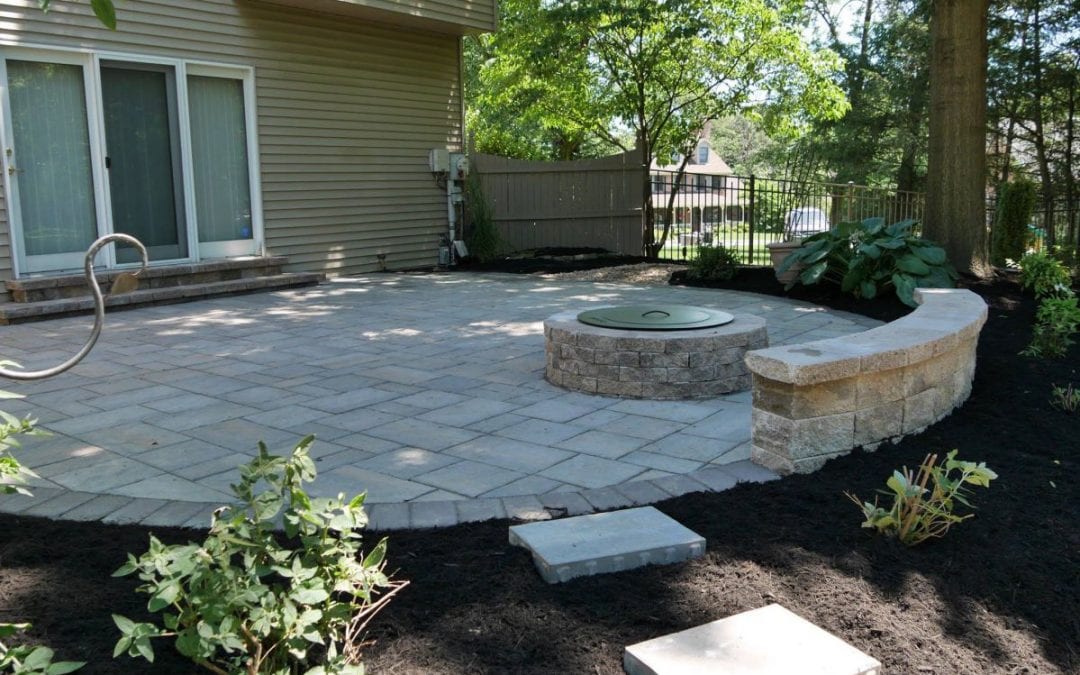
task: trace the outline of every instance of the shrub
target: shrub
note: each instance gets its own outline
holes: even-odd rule
[[[999,198],[992,235],[991,250],[991,262],[998,266],[1005,266],[1008,260],[1019,261],[1025,252],[1028,236],[1028,226],[1036,203],[1036,187],[1033,182],[1026,180],[1019,180],[1015,182],[1003,184],[999,191]]]
[[[737,274],[739,261],[737,255],[720,244],[715,246],[699,247],[697,257],[690,262],[687,272],[688,278],[707,280],[730,280]]]
[[[1036,315],[1036,323],[1033,330],[1032,343],[1020,353],[1027,356],[1042,358],[1062,358],[1073,343],[1072,337],[1080,325],[1080,309],[1077,297],[1067,290],[1065,295],[1044,297],[1040,303]]]
[[[474,258],[479,262],[486,262],[496,257],[502,247],[502,242],[498,230],[495,225],[491,207],[484,194],[479,176],[475,171],[469,174],[465,184],[465,205],[469,218],[470,226],[466,241],[470,256]]]
[[[310,436],[299,442],[289,458],[271,456],[260,442],[258,457],[241,469],[241,482],[232,489],[241,503],[215,511],[208,536],[202,544],[165,545],[151,535],[149,550],[137,559],[133,554],[114,576],[137,573],[142,583],[137,590],[150,596],[148,610],[162,613],[162,627],[113,615],[122,634],[113,653],[154,659],[151,637],[175,637],[176,650],[199,665],[215,673],[305,673],[315,675],[362,673],[359,636],[369,621],[407,582],[391,581],[384,573],[385,538],[361,559],[359,529],[366,525],[362,494],[346,502],[341,494],[336,498],[311,498],[303,491],[303,483],[313,481],[317,473],[308,452],[314,437]],[[286,537],[280,538],[272,531],[280,520]],[[267,485],[265,492],[254,493],[257,485]]]
[[[886,226],[883,218],[871,218],[858,222],[842,222],[831,230],[808,237],[802,241],[801,247],[788,256],[777,269],[779,275],[798,262],[805,266],[795,282],[788,284],[788,289],[795,284],[813,285],[823,280],[840,286],[841,291],[871,300],[892,287],[900,300],[909,306],[915,307],[914,290],[919,287],[953,288],[957,275],[947,260],[945,251],[933,242],[914,236],[911,231],[917,221],[905,220]]]
[[[1051,392],[1051,405],[1055,408],[1062,410],[1069,413],[1075,413],[1080,410],[1080,389],[1075,389],[1071,383],[1064,387],[1053,385]]]
[[[986,487],[998,476],[982,462],[978,463],[956,460],[957,449],[947,453],[944,467],[937,464],[937,454],[928,455],[916,474],[905,467],[887,480],[888,490],[879,491],[893,498],[890,509],[879,507],[877,498],[873,503],[861,502],[853,495],[847,494],[861,509],[865,517],[862,528],[873,528],[886,535],[895,536],[905,545],[912,546],[931,538],[943,537],[952,525],[972,517],[973,514],[957,515],[954,510],[957,503],[974,509],[967,500],[968,491],[964,484]]]
[[[1052,256],[1045,253],[1033,253],[1025,256],[1020,260],[1021,274],[1021,286],[1026,289],[1031,288],[1037,297],[1042,298],[1053,295],[1065,294],[1070,292],[1071,278],[1069,271],[1061,262]]]

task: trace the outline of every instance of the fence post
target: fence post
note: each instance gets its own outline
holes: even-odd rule
[[[847,185],[847,215],[846,219],[849,223],[854,220],[853,213],[855,186],[854,181],[849,181]]]
[[[755,177],[752,173],[749,179],[750,194],[749,199],[749,216],[748,239],[747,262],[750,266],[754,264],[753,244],[754,238],[755,210]]]

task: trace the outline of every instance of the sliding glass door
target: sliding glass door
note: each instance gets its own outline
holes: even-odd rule
[[[192,63],[174,59],[127,57],[0,47],[0,84],[3,88],[4,133],[9,215],[20,274],[79,270],[86,247],[98,236],[112,231],[134,235],[146,245],[152,261],[162,262],[252,255],[260,253],[261,216],[259,200],[252,71],[248,68]],[[98,262],[108,265],[138,262],[133,248],[120,247],[104,252]]]
[[[81,63],[9,58],[4,61],[7,85],[7,144],[4,151],[10,192],[9,217],[18,227],[17,235],[21,242],[24,270],[34,272],[79,268],[85,251],[98,234],[97,202],[94,188],[93,163],[87,109],[87,68]]]

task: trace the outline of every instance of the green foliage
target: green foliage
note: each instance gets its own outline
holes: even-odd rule
[[[111,30],[115,30],[117,24],[115,7],[112,0],[90,0],[91,7],[95,15],[101,23]],[[38,0],[39,7],[44,13],[49,11],[52,0]]]
[[[19,646],[7,647],[0,641],[0,673],[15,675],[62,675],[76,671],[84,666],[86,662],[53,662],[54,651],[44,646]],[[6,639],[19,632],[31,628],[30,624],[6,624],[0,623],[0,638]]]
[[[1053,385],[1051,392],[1051,405],[1055,408],[1070,413],[1075,413],[1080,411],[1080,389],[1075,389],[1070,382],[1064,387]]]
[[[1056,257],[1040,252],[1026,255],[1020,260],[1021,274],[1021,286],[1026,289],[1032,289],[1038,298],[1070,293],[1071,276],[1067,268]]]
[[[843,292],[871,300],[892,287],[900,300],[909,306],[915,307],[914,292],[916,288],[952,288],[958,276],[946,259],[945,251],[933,242],[914,236],[911,231],[917,221],[905,220],[886,226],[883,218],[871,218],[858,222],[839,223],[832,230],[804,238],[801,246],[783,261],[776,272],[782,273],[798,262],[805,266],[799,276],[788,288],[797,283],[811,285],[824,281],[838,285]]]
[[[990,481],[997,478],[997,474],[981,462],[977,463],[957,460],[955,448],[947,454],[944,466],[937,464],[937,454],[928,455],[916,475],[905,466],[902,471],[895,471],[887,481],[888,490],[878,491],[893,498],[889,509],[879,506],[877,498],[873,503],[863,502],[851,494],[846,495],[861,508],[865,517],[862,527],[877,529],[880,533],[897,537],[904,545],[913,546],[933,537],[943,537],[952,525],[972,517],[973,514],[959,515],[953,511],[958,504],[974,509],[967,499],[970,492],[964,485],[989,487]]]
[[[481,181],[478,175],[475,171],[468,175],[465,186],[465,207],[469,217],[470,228],[466,240],[467,245],[470,255],[480,262],[485,262],[496,257],[502,247],[502,241],[495,224],[491,206],[483,192]]]
[[[692,279],[713,280],[730,280],[735,276],[738,270],[739,260],[738,255],[721,245],[703,246],[698,249],[696,258],[691,261],[687,270],[687,276]]]
[[[324,675],[361,675],[360,635],[369,621],[406,582],[391,581],[384,572],[385,538],[362,558],[360,529],[366,525],[363,493],[352,499],[308,497],[302,485],[315,479],[316,469],[308,453],[314,436],[303,439],[288,458],[270,455],[260,441],[258,457],[241,469],[241,482],[232,489],[241,503],[215,511],[209,534],[202,544],[166,545],[151,535],[149,550],[138,558],[132,555],[114,576],[136,573],[143,583],[137,590],[150,596],[148,610],[162,613],[162,627],[113,615],[122,634],[113,653],[153,659],[152,637],[175,637],[176,649],[202,667],[217,673],[258,673]],[[284,539],[272,532],[279,522],[284,526]],[[256,486],[267,487],[257,494]]]
[[[1015,182],[1003,184],[999,190],[999,200],[992,233],[991,252],[991,264],[1004,267],[1007,260],[1019,261],[1025,252],[1028,236],[1028,224],[1030,223],[1036,200],[1036,185],[1029,180],[1019,180]]]
[[[1039,358],[1062,358],[1073,343],[1072,337],[1080,326],[1080,309],[1077,298],[1070,290],[1061,295],[1044,297],[1039,304],[1031,344],[1021,352],[1022,355]]]

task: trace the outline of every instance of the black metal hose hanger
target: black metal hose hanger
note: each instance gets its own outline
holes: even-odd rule
[[[124,234],[110,234],[99,238],[93,242],[87,251],[84,262],[84,274],[93,295],[95,311],[94,324],[90,336],[78,353],[62,363],[51,368],[34,371],[16,370],[0,367],[0,376],[16,380],[35,380],[47,378],[64,372],[76,365],[89,354],[99,337],[104,324],[105,312],[105,299],[97,281],[93,268],[93,261],[99,251],[109,243],[122,242],[136,247],[142,256],[142,268],[135,272],[124,272],[115,277],[109,295],[115,295],[128,292],[137,288],[137,276],[148,268],[148,254],[143,244],[137,238]]]

